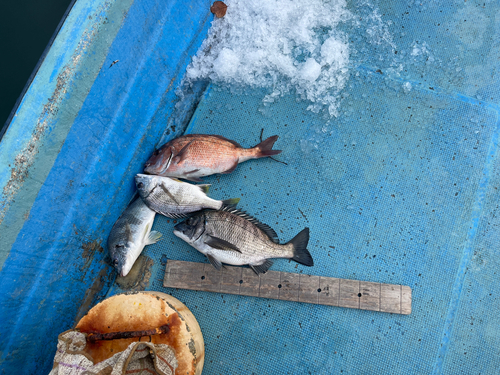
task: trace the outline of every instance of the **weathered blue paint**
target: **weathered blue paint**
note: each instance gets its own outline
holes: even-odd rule
[[[190,59],[202,42],[210,22],[209,1],[168,2],[137,0],[128,2],[77,2],[28,92],[0,147],[0,181],[3,189],[11,178],[10,163],[26,148],[37,124],[46,124],[42,141],[37,141],[32,164],[25,164],[27,177],[9,199],[2,195],[2,253],[6,260],[0,272],[0,328],[1,366],[3,373],[46,373],[51,366],[57,334],[68,328],[98,300],[124,290],[106,261],[105,240],[111,227],[133,194],[133,178],[158,142],[163,142],[183,132],[223,134],[249,148],[258,142],[261,127],[265,136],[278,133],[281,165],[268,159],[244,162],[230,175],[208,177],[213,198],[241,197],[241,207],[275,228],[284,242],[306,226],[311,228],[310,250],[315,260],[314,269],[277,259],[272,269],[370,281],[410,285],[413,290],[413,314],[405,316],[162,288],[165,259],[204,261],[203,255],[172,235],[172,221],[158,216],[153,228],[163,233],[163,239],[143,252],[153,261],[150,279],[141,280],[147,289],[172,293],[193,311],[202,328],[206,345],[205,374],[290,374],[467,373],[496,374],[500,365],[499,239],[500,155],[497,148],[500,128],[499,24],[500,4],[493,2],[376,3],[399,52],[393,59],[383,59],[385,45],[365,42],[365,30],[347,30],[353,41],[351,76],[338,117],[323,131],[325,119],[306,110],[307,104],[290,95],[267,107],[262,106],[263,91],[253,89],[238,95],[210,85],[198,104],[207,83],[200,83],[176,110],[174,92]],[[351,3],[350,10],[363,17],[374,9],[368,3]],[[66,77],[56,107],[47,107],[57,90],[57,77]],[[412,57],[412,49],[425,41],[428,55]],[[405,92],[401,86],[410,81],[413,90]],[[391,72],[401,62],[405,70]]]
[[[69,14],[38,71],[21,101],[9,126],[9,130],[4,136],[0,145],[0,185],[2,192],[0,199],[0,228],[2,232],[0,239],[0,270],[24,222],[30,214],[31,207],[61,148],[79,110],[103,63],[112,40],[118,31],[131,1],[116,3],[104,1],[78,2]]]
[[[17,112],[27,112],[21,126],[12,123],[2,143],[6,155],[22,149],[20,134],[25,132],[29,135],[37,116],[53,121],[46,126],[58,130],[60,126],[67,129],[60,143],[55,143],[47,136],[56,157],[51,163],[42,158],[34,160],[26,171],[28,177],[38,168],[46,168],[47,174],[39,183],[29,214],[11,247],[0,274],[1,322],[2,371],[9,373],[45,373],[51,367],[57,334],[73,325],[76,316],[105,294],[115,276],[104,260],[107,253],[102,250],[110,228],[132,195],[132,176],[139,171],[163,133],[174,104],[174,93],[191,55],[196,51],[205,36],[211,19],[208,1],[193,1],[188,5],[180,1],[167,2],[147,0],[137,0],[127,6],[122,2],[78,2],[56,40],[53,55],[48,56],[28,93]],[[78,54],[74,53],[89,26],[78,27],[95,14],[95,8],[103,8],[100,15],[105,21],[118,23],[116,38],[111,34],[100,35],[98,26],[94,31],[103,41],[100,49],[87,48]],[[76,85],[72,90],[62,89],[60,102],[47,114],[43,108],[57,87],[44,87],[44,77],[56,82],[61,74],[66,74],[63,85]],[[73,71],[65,72],[66,59],[86,59],[85,63]],[[2,159],[2,183],[9,179],[8,162]],[[79,92],[81,80],[89,86],[89,91]],[[12,195],[15,202],[23,199],[20,190]],[[79,106],[70,101],[71,95],[76,95]],[[93,39],[84,42],[92,45]]]

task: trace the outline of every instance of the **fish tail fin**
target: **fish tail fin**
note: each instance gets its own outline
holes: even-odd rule
[[[231,199],[223,200],[222,203],[221,209],[224,208],[235,208],[239,202],[240,200],[240,198],[233,198]]]
[[[275,142],[277,141],[278,137],[279,136],[275,135],[268,138],[257,145],[252,149],[256,149],[256,152],[255,157],[257,158],[266,157],[274,155],[276,155],[282,152],[281,150],[273,150],[272,148]]]
[[[306,266],[313,266],[314,264],[313,260],[311,255],[307,249],[309,238],[309,228],[304,228],[301,232],[296,235],[290,242],[293,246],[293,256],[291,259],[297,262]]]

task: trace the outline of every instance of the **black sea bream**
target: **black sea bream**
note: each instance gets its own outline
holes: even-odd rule
[[[309,240],[309,227],[303,230],[287,244],[279,244],[276,232],[271,228],[245,213],[233,208],[229,207],[219,211],[204,211],[196,214],[184,222],[177,224],[174,228],[174,234],[188,243],[202,253],[206,255],[211,264],[217,269],[221,268],[222,263],[233,265],[248,265],[257,273],[265,273],[272,264],[271,258],[289,258],[303,265],[312,266],[314,261],[306,248]]]

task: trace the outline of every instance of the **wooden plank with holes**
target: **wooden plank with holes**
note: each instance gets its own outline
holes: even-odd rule
[[[273,271],[269,271],[264,274],[260,274],[260,280],[259,297],[274,299],[279,299],[280,286],[279,288],[280,282],[281,272]]]
[[[353,308],[360,309],[360,296],[359,286],[360,282],[356,280],[339,279],[340,287],[340,291],[339,302],[338,306],[343,307]]]
[[[197,290],[283,300],[352,308],[401,314],[410,314],[412,299],[410,287],[401,285],[376,283],[370,282],[274,271],[269,271],[264,274],[256,275],[250,268],[225,266],[219,271],[213,268],[210,264],[168,260],[164,280],[164,286],[173,288]]]
[[[360,309],[369,310],[380,311],[380,284],[378,283],[360,281],[359,292],[361,294],[360,298]]]
[[[222,271],[222,275],[220,287],[220,291],[230,294],[235,294],[240,295],[240,280],[242,280],[242,273],[243,267],[223,267]]]
[[[318,290],[320,283],[320,276],[308,275],[300,274],[300,283],[298,301],[306,303],[318,304],[319,299],[319,295]]]
[[[340,288],[340,279],[327,277],[320,277],[320,284],[317,290],[319,294],[318,303],[321,304],[333,306],[339,306]]]
[[[281,275],[279,299],[281,300],[294,301],[298,301],[299,299],[300,274],[280,272]]]
[[[242,268],[242,274],[240,282],[239,280],[240,286],[240,290],[239,294],[242,295],[259,297],[260,282],[260,278],[256,277],[254,272],[248,268]],[[227,268],[229,266],[224,266]]]
[[[202,280],[200,284],[200,289],[198,290],[213,292],[219,292],[220,290],[221,278],[223,273],[216,269],[210,264],[205,264],[204,268],[204,272]]]

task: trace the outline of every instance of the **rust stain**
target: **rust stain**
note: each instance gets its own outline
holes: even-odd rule
[[[171,330],[167,324],[162,326],[155,329],[148,330],[134,331],[127,331],[106,333],[92,332],[88,334],[87,339],[88,341],[93,342],[107,340],[111,340],[132,338],[148,336],[151,336],[159,334],[166,334]]]

